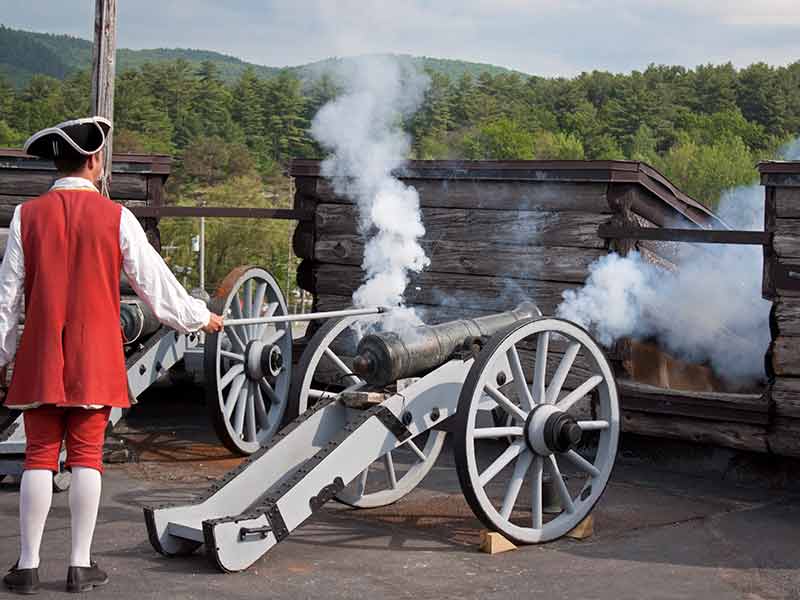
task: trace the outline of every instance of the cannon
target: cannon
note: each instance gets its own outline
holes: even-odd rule
[[[614,462],[620,427],[619,407],[613,373],[600,347],[585,330],[570,321],[542,316],[534,306],[523,305],[507,312],[420,328],[402,335],[386,331],[359,338],[365,316],[349,313],[326,321],[313,335],[293,372],[288,411],[299,416],[193,503],[145,506],[144,516],[151,545],[166,556],[190,554],[204,544],[215,566],[226,573],[246,569],[333,498],[359,508],[382,506],[398,500],[413,490],[433,467],[450,434],[461,492],[484,525],[519,543],[547,542],[568,533],[588,515],[606,488]],[[559,506],[545,500],[545,478],[551,480]],[[238,327],[259,324],[259,318],[234,320]]]

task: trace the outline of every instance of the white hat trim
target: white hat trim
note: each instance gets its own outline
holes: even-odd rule
[[[32,135],[25,143],[22,150],[27,153],[31,145],[39,139],[51,134],[57,134],[70,144],[76,151],[85,156],[90,156],[97,153],[104,148],[106,141],[106,136],[105,132],[99,123],[107,124],[110,131],[113,126],[109,120],[103,117],[96,116],[66,121],[55,126],[40,131]],[[81,148],[64,132],[62,128],[77,125],[87,124],[92,123],[96,125],[101,133],[103,140],[99,148],[93,152],[88,152]]]

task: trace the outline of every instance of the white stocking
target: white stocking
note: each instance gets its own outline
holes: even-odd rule
[[[33,469],[24,471],[21,482],[20,491],[20,521],[21,549],[18,569],[38,568],[40,559],[39,555],[45,523],[51,506],[53,489],[53,474],[50,470]]]
[[[101,493],[101,473],[95,469],[76,466],[72,468],[72,475],[69,494],[69,503],[71,515],[71,522],[72,544],[70,566],[90,567],[91,545],[98,512]]]

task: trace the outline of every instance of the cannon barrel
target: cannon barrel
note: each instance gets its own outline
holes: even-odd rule
[[[463,319],[432,326],[421,326],[402,336],[394,332],[383,332],[365,336],[359,343],[353,366],[354,371],[371,385],[384,386],[400,379],[423,374],[445,363],[469,340],[491,336],[519,321],[542,315],[534,303],[524,302],[514,310],[472,319]]]

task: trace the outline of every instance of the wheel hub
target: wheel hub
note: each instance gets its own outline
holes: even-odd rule
[[[258,340],[253,340],[248,344],[245,354],[245,371],[248,378],[252,380],[256,381],[266,376],[276,377],[283,369],[284,365],[282,353],[279,346],[272,344],[266,344]]]
[[[530,413],[524,427],[524,434],[526,442],[530,449],[540,455],[548,455],[554,453],[564,453],[574,449],[579,445],[582,437],[582,431],[574,418],[567,413],[558,409],[554,405],[544,404],[539,404]]]

